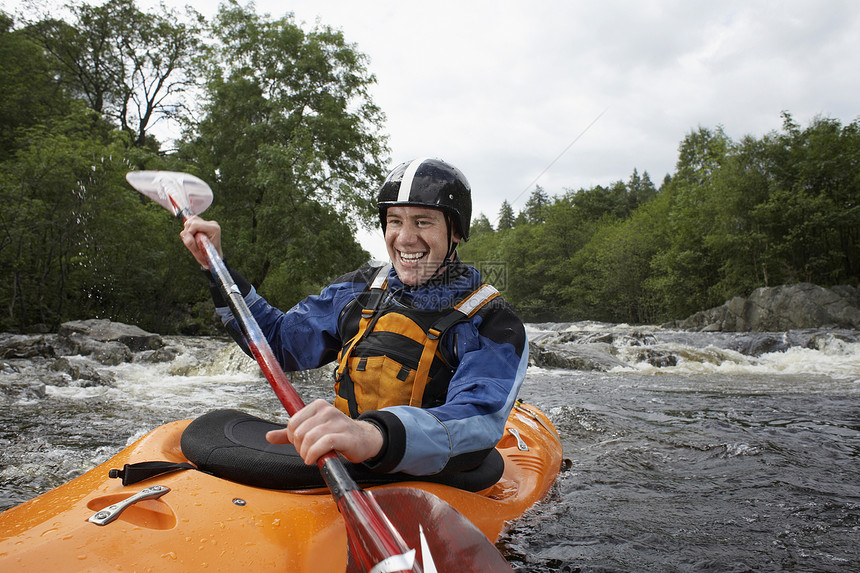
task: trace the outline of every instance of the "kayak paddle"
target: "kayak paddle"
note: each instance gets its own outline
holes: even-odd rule
[[[348,572],[383,573],[410,572],[513,571],[491,542],[470,522],[443,500],[423,490],[401,487],[386,487],[373,492],[363,490],[356,484],[335,452],[330,452],[319,459],[317,464],[345,522],[349,546]],[[304,407],[304,403],[286,376],[217,251],[205,234],[199,232],[195,238],[241,329],[249,348],[279,400],[291,416]],[[163,171],[134,171],[127,174],[126,179],[138,191],[154,200],[182,219],[202,213],[212,203],[213,195],[209,185],[197,177],[186,173]]]

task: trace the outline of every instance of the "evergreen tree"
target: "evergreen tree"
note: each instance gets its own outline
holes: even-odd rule
[[[543,223],[546,219],[546,209],[549,202],[549,198],[547,194],[541,186],[537,185],[535,189],[530,196],[522,213],[525,222],[533,224]]]
[[[504,200],[501,206],[499,213],[497,227],[498,231],[504,231],[512,229],[515,223],[514,213],[512,208],[508,201]]]
[[[647,171],[640,177],[636,168],[625,186],[628,196],[629,212],[632,213],[635,209],[653,199],[656,195],[657,191],[654,185],[651,181]]]
[[[478,217],[471,223],[471,235],[478,235],[486,233],[491,233],[494,231],[491,223],[484,213],[480,213]]]

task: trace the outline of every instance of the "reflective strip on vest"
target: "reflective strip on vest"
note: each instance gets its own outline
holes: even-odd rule
[[[466,316],[470,316],[488,301],[498,295],[499,291],[494,286],[487,284],[483,284],[478,290],[474,292],[457,306],[456,308]]]
[[[379,268],[370,286],[371,289],[380,289],[384,288],[386,283],[389,272],[393,264],[389,263]]]

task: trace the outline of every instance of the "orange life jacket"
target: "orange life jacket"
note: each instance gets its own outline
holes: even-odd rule
[[[345,342],[338,356],[338,365],[335,371],[335,406],[348,415],[355,417],[364,412],[397,405],[432,407],[444,403],[449,383],[456,368],[456,361],[439,343],[447,331],[456,324],[469,319],[482,307],[500,293],[491,285],[485,284],[463,298],[453,306],[437,310],[419,310],[385,303],[389,264],[379,270],[369,285],[368,290],[346,310],[341,321],[341,334]]]

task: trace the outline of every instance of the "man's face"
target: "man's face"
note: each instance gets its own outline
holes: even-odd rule
[[[408,206],[395,206],[387,209],[385,239],[387,250],[393,265],[399,277],[404,284],[412,286],[419,285],[432,278],[448,251],[448,234],[446,218],[441,210],[426,207]],[[459,236],[454,232],[454,240],[459,242]]]

